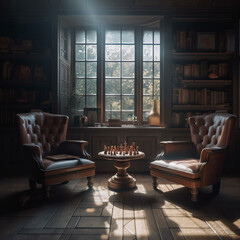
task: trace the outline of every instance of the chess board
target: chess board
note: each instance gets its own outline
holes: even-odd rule
[[[139,151],[138,154],[134,155],[132,154],[131,156],[129,153],[125,154],[122,154],[116,153],[116,155],[112,154],[112,155],[108,153],[106,154],[105,155],[104,151],[102,151],[98,153],[98,156],[101,157],[105,159],[112,160],[116,159],[117,160],[122,160],[127,159],[125,160],[138,159],[142,158],[146,155],[143,152]]]

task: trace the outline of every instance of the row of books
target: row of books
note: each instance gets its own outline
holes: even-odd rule
[[[26,53],[30,51],[32,51],[32,45],[33,45],[31,40],[27,40],[19,39],[20,38],[13,40],[12,38],[8,37],[0,37],[0,53]]]
[[[12,63],[8,61],[6,61],[1,63],[0,64],[0,79],[5,80],[24,80],[28,81],[33,80],[38,81],[42,81],[46,80],[45,72],[43,67],[38,65],[26,65],[22,64]]]
[[[22,88],[20,89],[8,89],[0,88],[0,104],[7,103],[5,104],[14,103],[36,103],[36,91],[32,90],[26,90]]]
[[[228,76],[228,65],[226,62],[214,63],[209,63],[206,61],[201,61],[200,63],[180,64],[173,64],[172,66],[173,78],[175,82],[179,82],[184,79],[203,79],[201,80],[210,79],[226,79]]]
[[[0,104],[15,104],[17,103],[22,104],[26,103],[31,104],[45,104],[50,103],[52,99],[51,98],[51,92],[50,92],[46,89],[39,91],[21,88],[20,89],[4,88],[0,88]]]
[[[177,88],[173,88],[173,104],[178,104],[207,105],[215,105],[224,104],[228,102],[228,95],[226,91],[218,91],[205,88],[199,89],[195,89]]]
[[[173,36],[173,51],[203,51],[201,50],[210,51],[217,51],[221,52],[229,50],[229,44],[230,39],[227,38],[233,37],[232,36],[232,31],[230,30],[225,30],[217,33],[215,32],[206,32],[208,33],[202,32],[198,32],[194,30],[176,30]],[[211,43],[211,48],[207,45],[206,45],[206,49],[202,49],[201,41],[204,41],[204,44],[209,44]],[[201,34],[207,34],[205,35],[210,37],[202,39],[201,38]]]

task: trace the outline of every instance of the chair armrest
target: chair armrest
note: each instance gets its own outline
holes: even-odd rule
[[[180,157],[178,156],[190,157],[194,155],[195,151],[195,146],[192,142],[188,141],[161,141],[160,144],[162,148],[162,152],[156,157],[163,157],[161,156],[168,157],[175,157],[173,156]]]
[[[222,173],[223,163],[225,159],[226,155],[226,148],[224,147],[214,147],[210,148],[204,148],[201,152],[200,159],[201,165],[199,171],[201,175],[201,186],[205,186],[213,184],[219,181],[221,177]]]
[[[222,155],[226,154],[226,147],[207,147],[203,149],[202,149],[200,157],[200,162],[203,163],[208,163],[210,161],[214,161],[211,159],[215,159],[213,157],[219,154],[224,154]]]
[[[85,158],[91,160],[91,155],[86,151],[85,146],[86,144],[87,146],[88,142],[83,140],[66,140],[62,142],[61,143],[58,148],[58,152],[68,154],[80,156],[80,157]]]
[[[37,165],[39,169],[44,169],[42,161],[42,152],[40,146],[36,144],[30,143],[28,144],[24,144],[22,145],[24,156],[24,157],[28,163],[33,163],[34,161]]]

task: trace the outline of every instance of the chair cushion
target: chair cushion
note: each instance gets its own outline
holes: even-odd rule
[[[185,177],[193,179],[196,179],[200,177],[200,175],[198,172],[201,165],[201,164],[199,161],[199,159],[184,159],[176,161],[177,160],[167,160],[161,159],[163,160],[156,160],[152,162],[151,163],[151,168],[153,168],[167,172],[172,173]]]
[[[95,163],[93,161],[86,159],[82,158],[78,158],[76,159],[64,160],[55,162],[48,159],[43,159],[43,164],[45,169],[45,173],[48,175],[55,171],[56,170],[61,170],[68,171],[81,170],[95,167]]]

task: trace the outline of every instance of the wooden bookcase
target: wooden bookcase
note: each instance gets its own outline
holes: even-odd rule
[[[171,123],[171,127],[188,127],[187,120],[189,116],[218,111],[233,112],[233,90],[234,82],[233,78],[234,44],[234,25],[231,19],[192,19],[173,19],[172,24],[172,40],[171,53],[172,83],[171,92],[172,90]]]
[[[22,18],[1,19],[0,24],[0,127],[1,134],[0,141],[3,159],[10,159],[13,163],[1,161],[1,165],[8,165],[15,164],[18,160],[19,152],[17,148],[18,143],[17,134],[15,126],[15,121],[16,113],[27,112],[33,109],[40,109],[52,112],[52,104],[51,100],[52,90],[52,37],[51,35],[52,27],[50,18],[20,17]]]

